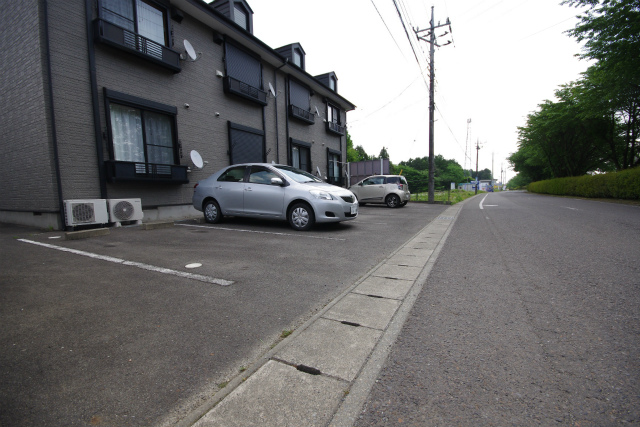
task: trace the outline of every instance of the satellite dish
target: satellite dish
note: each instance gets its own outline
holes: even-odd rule
[[[274,89],[270,81],[269,84],[269,89],[271,93],[274,98],[276,97],[276,94]]]
[[[195,61],[197,58],[198,57],[195,51],[195,50],[189,41],[185,39],[184,42],[184,46],[187,54],[192,61]]]
[[[320,114],[318,109],[316,105],[315,108],[316,114],[319,118],[320,116]]]
[[[201,156],[195,149],[190,152],[190,156],[193,163],[196,167],[200,169],[203,168],[204,164],[203,160]]]

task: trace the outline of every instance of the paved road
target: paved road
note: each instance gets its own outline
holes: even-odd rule
[[[517,426],[558,425],[575,426],[640,425],[640,207],[509,192],[477,196],[465,204],[430,275],[354,426]]]
[[[64,240],[61,233],[0,225],[0,425],[9,427],[32,426],[173,426],[273,346],[283,330],[294,330],[444,211],[444,206],[411,204],[399,210],[367,205],[356,220],[336,225],[320,226],[308,233],[295,233],[284,223],[230,219],[217,226],[192,223],[147,232],[138,228],[112,229],[109,235],[76,241]],[[187,273],[234,282],[227,286],[192,278]],[[200,269],[186,269],[190,263],[201,263]]]

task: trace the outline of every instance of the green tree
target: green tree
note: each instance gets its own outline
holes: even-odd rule
[[[369,160],[372,158],[369,156],[361,145],[359,145],[354,148],[352,139],[350,135],[347,130],[346,136],[347,142],[347,161],[351,163],[360,161]]]
[[[409,166],[417,170],[424,171],[428,171],[428,157],[424,157],[420,158],[416,158],[416,159],[411,158],[407,161],[402,161],[401,160],[400,165]]]
[[[390,159],[388,152],[386,147],[383,146],[378,157],[379,158],[386,159]]]
[[[406,165],[396,165],[390,164],[390,173],[395,175],[402,174],[406,178],[409,185],[410,191],[413,193],[422,193],[428,191],[428,172],[415,169],[410,166]]]
[[[525,170],[533,165],[539,167],[539,171],[530,171],[530,175],[535,175],[540,179],[583,175],[590,171],[604,168],[609,157],[607,139],[611,134],[611,121],[600,112],[590,110],[587,103],[583,102],[583,93],[578,84],[569,84],[556,91],[557,102],[547,101],[539,105],[539,110],[528,115],[526,126],[519,128],[518,154],[510,158],[515,171]],[[523,166],[520,162],[527,162],[531,156],[535,161]]]
[[[578,25],[567,33],[584,44],[583,52],[579,57],[597,61],[586,73],[594,105],[605,115],[612,118],[618,126],[609,140],[613,156],[611,160],[618,170],[640,165],[640,97],[640,21],[640,3],[636,0],[564,0],[563,4],[579,7],[587,7],[586,13],[579,15],[580,21]],[[619,147],[618,137],[623,139],[622,148]]]

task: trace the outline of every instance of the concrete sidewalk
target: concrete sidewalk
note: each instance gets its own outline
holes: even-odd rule
[[[254,365],[244,372],[179,424],[180,427],[285,426],[352,426],[378,375],[394,342],[402,327],[464,203],[460,203],[450,207],[389,257],[375,267],[356,283],[288,337],[283,340]]]

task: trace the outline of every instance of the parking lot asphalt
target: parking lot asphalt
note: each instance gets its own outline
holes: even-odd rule
[[[346,293],[443,213],[447,206],[411,203],[404,208],[394,210],[376,206],[361,207],[358,219],[340,224],[321,225],[306,233],[293,232],[286,223],[231,219],[215,226],[187,220],[167,229],[144,230],[140,227],[111,228],[107,235],[78,240],[66,240],[63,234],[0,224],[0,319],[2,326],[0,333],[0,425],[23,426],[57,426],[114,425],[125,426],[174,425],[205,408],[210,399],[239,377],[283,339],[283,331],[294,331],[326,311],[327,304]]]

